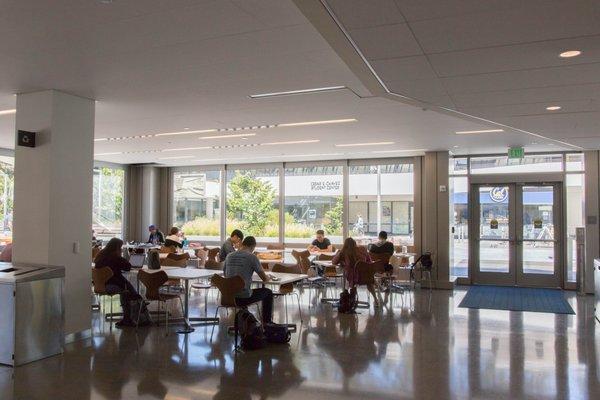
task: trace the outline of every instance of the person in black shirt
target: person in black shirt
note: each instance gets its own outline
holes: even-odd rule
[[[324,230],[316,230],[316,238],[311,244],[308,248],[309,251],[314,252],[333,252],[333,247],[329,239],[325,237]]]
[[[381,231],[378,235],[378,241],[369,245],[368,252],[375,254],[388,254],[391,256],[394,254],[395,250],[393,243],[387,240],[388,236],[386,231]]]
[[[164,235],[155,225],[150,225],[149,228],[150,235],[149,236],[148,243],[151,243],[157,245],[162,244],[165,242]]]
[[[94,260],[96,268],[110,267],[114,275],[107,281],[106,286],[108,292],[112,291],[117,292],[127,290],[120,295],[120,301],[123,311],[123,319],[115,324],[117,327],[130,326],[135,326],[135,322],[130,314],[130,307],[128,307],[128,302],[134,300],[139,300],[141,297],[131,283],[123,276],[122,272],[131,270],[131,265],[126,259],[121,256],[123,241],[117,238],[112,238],[107,244],[99,253]]]

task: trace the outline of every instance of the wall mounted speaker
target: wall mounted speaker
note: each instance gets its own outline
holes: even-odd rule
[[[35,143],[36,133],[27,131],[19,130],[18,133],[18,145],[20,146],[31,147],[35,147]]]

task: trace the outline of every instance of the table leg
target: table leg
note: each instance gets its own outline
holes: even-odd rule
[[[184,334],[190,333],[195,331],[195,329],[191,327],[191,326],[188,319],[189,313],[189,279],[185,279],[185,288],[184,311],[184,322],[185,326],[181,329],[177,331],[177,333]]]

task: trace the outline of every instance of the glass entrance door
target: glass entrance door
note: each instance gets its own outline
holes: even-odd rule
[[[508,183],[491,185],[477,184],[471,185],[471,197],[473,201],[473,219],[470,232],[474,283],[484,284],[551,287],[560,286],[560,218],[560,183],[544,184],[522,184]]]

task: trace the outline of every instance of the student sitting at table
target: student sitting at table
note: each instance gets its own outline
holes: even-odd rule
[[[333,252],[333,247],[329,239],[325,237],[325,234],[323,230],[320,229],[316,231],[316,237],[308,248],[309,252]]]
[[[235,252],[241,245],[245,235],[238,229],[236,229],[231,232],[230,236],[223,244],[220,249],[219,256],[220,261],[224,261],[228,254]]]
[[[102,250],[98,254],[95,259],[95,268],[100,268],[107,267],[111,268],[113,275],[106,283],[107,291],[111,291],[111,286],[119,291],[127,290],[120,295],[120,301],[123,312],[123,319],[116,323],[116,327],[133,326],[136,324],[132,317],[129,305],[130,301],[140,300],[141,297],[131,283],[123,276],[122,272],[131,270],[131,265],[126,259],[121,256],[123,241],[117,238],[112,238]]]
[[[359,247],[353,238],[347,238],[344,242],[342,249],[335,255],[332,261],[332,265],[339,265],[344,268],[346,279],[350,287],[353,287],[357,285],[359,280],[359,276],[355,268],[357,261],[370,263],[373,261],[364,247]],[[374,306],[379,307],[380,303],[376,295],[373,283],[366,286],[368,290],[374,298]]]
[[[183,248],[185,239],[183,232],[178,228],[176,227],[172,227],[169,236],[166,237],[164,242],[164,246],[167,247]]]
[[[150,233],[149,238],[147,242],[153,244],[157,245],[165,243],[164,234],[153,224],[148,227]]]
[[[385,264],[384,268],[386,272],[390,272],[394,269],[389,263],[389,258],[394,255],[395,249],[394,244],[387,240],[388,236],[386,231],[380,231],[378,235],[378,241],[369,245],[368,250],[374,259],[378,260],[382,260]]]
[[[224,265],[224,277],[240,276],[245,281],[245,286],[243,290],[236,295],[236,305],[243,307],[261,301],[262,303],[262,315],[263,323],[268,323],[272,322],[273,299],[273,294],[271,290],[267,288],[261,288],[251,289],[252,278],[255,271],[264,283],[270,280],[264,271],[258,258],[254,253],[256,245],[256,239],[252,236],[248,236],[243,241],[239,250],[231,253],[226,257]]]

